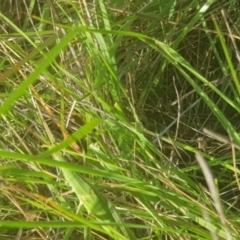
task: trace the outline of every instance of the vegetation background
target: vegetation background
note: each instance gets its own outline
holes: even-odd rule
[[[239,212],[239,193],[240,189],[238,164],[240,156],[240,128],[239,115],[240,111],[239,54],[240,5],[238,0],[212,0],[145,0],[138,1],[112,0],[82,1],[72,0],[0,0],[0,7],[0,116],[0,161],[0,189],[0,239],[65,239],[223,239],[239,239],[240,233]]]

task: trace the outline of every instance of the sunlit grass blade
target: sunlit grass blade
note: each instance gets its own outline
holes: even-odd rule
[[[212,16],[213,21],[219,37],[219,39],[221,43],[226,59],[227,63],[231,73],[234,84],[238,94],[238,99],[239,101],[240,93],[240,88],[238,76],[236,69],[233,65],[230,54],[225,41],[221,30],[214,16]],[[237,52],[234,54],[238,55],[239,53]]]

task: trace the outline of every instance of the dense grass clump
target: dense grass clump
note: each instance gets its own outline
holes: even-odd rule
[[[239,172],[240,126],[239,122],[240,104],[240,68],[239,43],[240,9],[238,1],[187,1],[67,1],[13,0],[0,3],[0,62],[1,66],[0,85],[0,128],[1,132],[0,149],[1,194],[0,199],[0,239],[180,239],[237,239],[240,234],[239,221]]]

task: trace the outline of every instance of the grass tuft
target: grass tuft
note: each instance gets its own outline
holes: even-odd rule
[[[33,0],[11,1],[0,5],[0,71],[0,128],[1,132],[0,147],[0,180],[1,198],[0,239],[160,239],[239,239],[239,173],[238,166],[240,142],[239,107],[240,88],[239,83],[239,1],[110,1],[45,1]]]

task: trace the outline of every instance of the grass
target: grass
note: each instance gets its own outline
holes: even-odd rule
[[[238,43],[239,39],[239,1],[144,1],[51,1],[23,0],[1,5],[0,13],[1,25],[0,56],[1,60],[0,127],[1,131],[0,150],[1,193],[0,239],[215,239],[239,239],[239,172],[238,168],[240,140],[239,105],[240,100]]]

